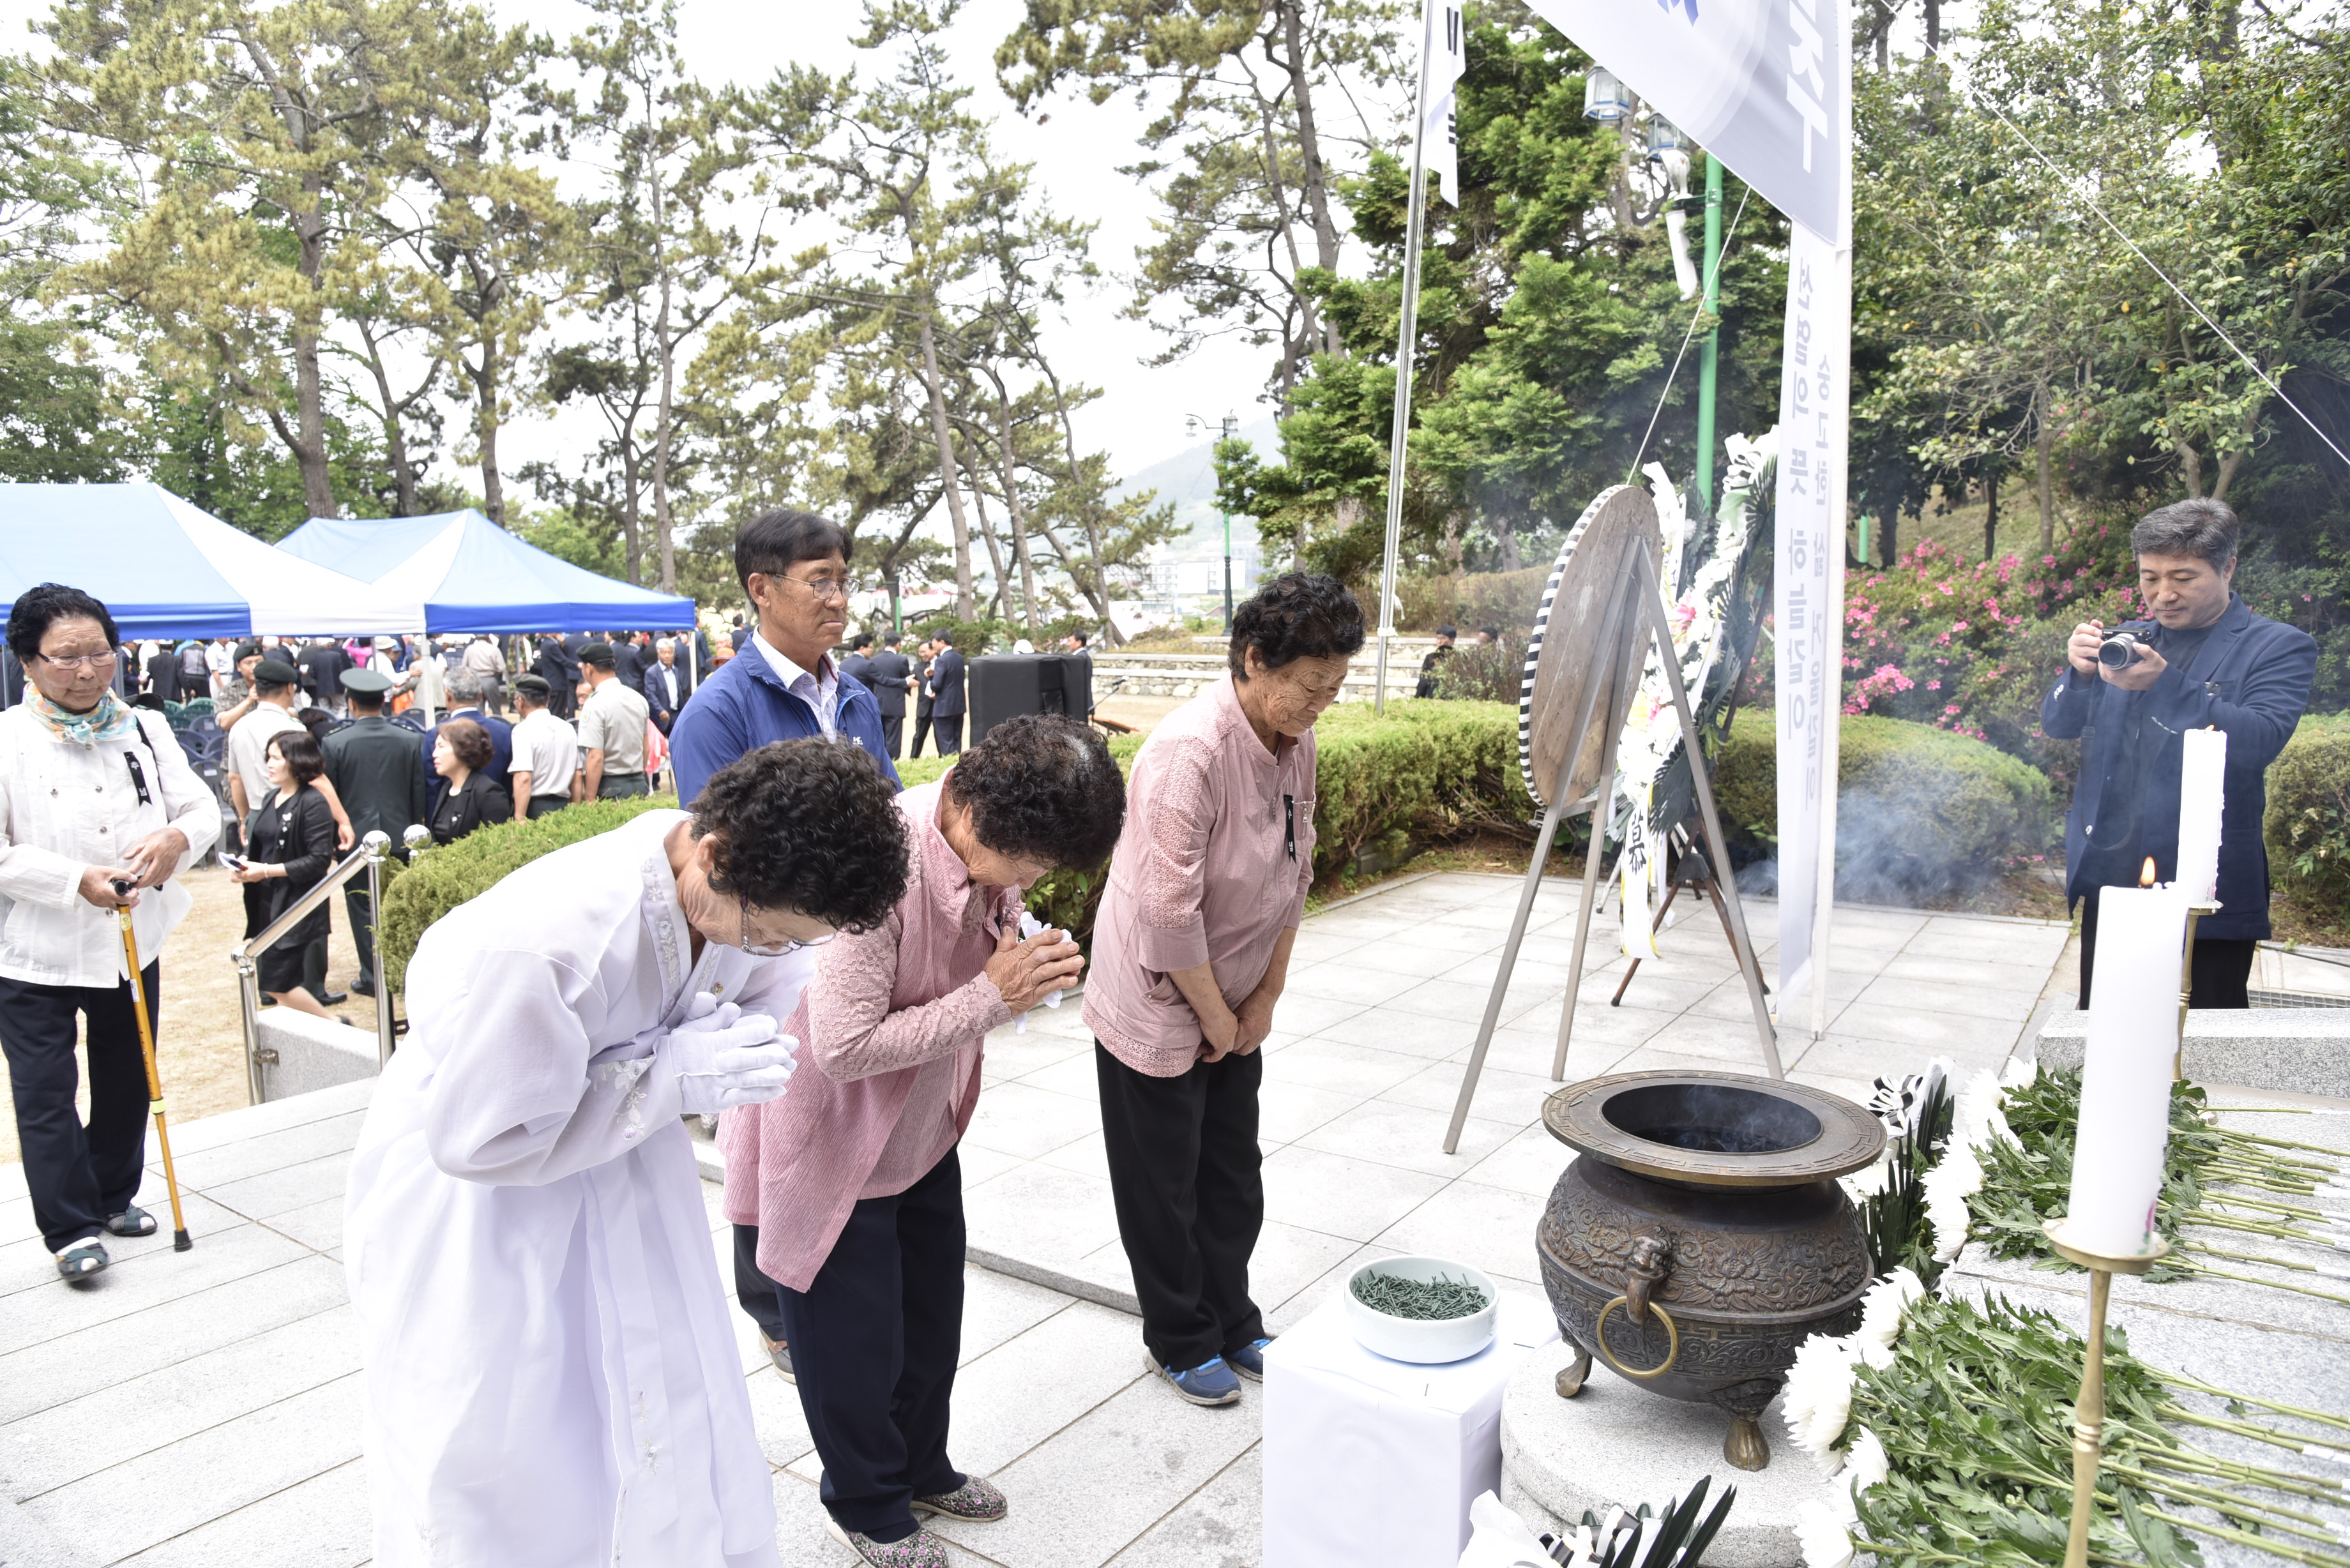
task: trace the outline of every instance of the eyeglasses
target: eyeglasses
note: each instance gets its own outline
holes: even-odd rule
[[[851,588],[848,580],[844,577],[818,577],[802,580],[783,574],[773,580],[791,583],[808,591],[821,602],[846,602]]]
[[[115,654],[109,653],[57,656],[42,653],[36,654],[43,662],[58,670],[94,670],[102,667],[111,667],[115,661]]]
[[[751,909],[746,897],[738,895],[738,904],[741,909],[743,940],[740,945],[741,950],[750,956],[771,958],[786,956],[803,950],[819,947],[834,940],[837,932],[808,940],[787,940],[779,945],[769,943],[755,943],[751,940]]]

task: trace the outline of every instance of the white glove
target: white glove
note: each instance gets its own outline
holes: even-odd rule
[[[782,1096],[794,1068],[797,1040],[778,1033],[775,1020],[761,1013],[744,1014],[736,1003],[712,1004],[706,994],[693,999],[687,1020],[668,1033],[664,1043],[679,1082],[680,1109],[686,1114],[712,1115],[727,1108],[765,1102]]]
[[[1032,913],[1023,909],[1018,929],[1019,940],[1025,940],[1051,929]],[[1064,992],[1055,991],[1044,997],[1042,1005],[1055,1009],[1061,1006]],[[1024,1034],[1028,1014],[1023,1012],[1014,1019],[1014,1034]]]

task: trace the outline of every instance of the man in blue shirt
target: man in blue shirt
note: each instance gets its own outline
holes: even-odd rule
[[[2076,626],[2066,645],[2068,670],[2042,704],[2043,732],[2060,740],[2091,733],[2067,823],[2067,895],[2084,905],[2079,1005],[2089,1004],[2099,893],[2103,886],[2137,886],[2145,860],[2153,860],[2158,882],[2176,879],[2184,731],[2210,727],[2227,733],[2217,913],[2199,921],[2190,975],[2191,1006],[2247,1008],[2248,978],[2258,940],[2270,936],[2268,867],[2262,830],[2265,806],[2264,772],[2291,738],[2310,695],[2318,649],[2307,633],[2253,613],[2231,589],[2241,525],[2231,510],[2219,500],[2193,499],[2160,508],[2141,520],[2133,532],[2142,596],[2151,618],[2108,628],[2095,619]],[[2100,660],[2107,639],[2124,630],[2139,639],[2126,663]]]
[[[868,687],[837,669],[830,653],[847,628],[849,540],[839,525],[809,513],[785,508],[764,514],[741,529],[735,545],[735,566],[758,618],[740,654],[706,679],[678,719],[671,741],[681,805],[691,803],[708,776],[750,752],[775,741],[818,736],[855,743],[871,753],[892,782],[898,778],[887,753],[878,703]]]
[[[836,668],[830,653],[847,627],[850,541],[839,525],[808,512],[778,508],[742,527],[734,549],[737,574],[758,618],[733,659],[706,678],[677,717],[671,737],[671,756],[681,804],[691,805],[712,774],[766,743],[817,736],[858,745],[873,756],[894,785],[899,780],[884,742],[879,709],[869,689]],[[733,1227],[738,1303],[758,1325],[769,1358],[786,1378],[794,1378],[777,1287],[756,1265],[757,1227],[739,1224]]]

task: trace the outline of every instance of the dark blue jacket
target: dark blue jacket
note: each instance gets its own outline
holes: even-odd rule
[[[959,651],[950,646],[941,650],[932,660],[931,686],[935,694],[933,715],[941,718],[962,715],[967,711],[965,690],[965,660]]]
[[[777,741],[819,737],[822,732],[813,710],[800,698],[787,691],[764,656],[752,645],[703,680],[680,715],[671,736],[671,753],[681,804],[691,804],[712,774],[757,748]],[[873,754],[893,784],[899,781],[884,742],[880,715],[874,696],[863,684],[845,675],[838,680],[838,733]]]
[[[2293,733],[2311,692],[2317,651],[2314,640],[2298,628],[2258,616],[2236,596],[2187,665],[2172,664],[2137,705],[2137,745],[2129,743],[2132,693],[2070,668],[2042,704],[2042,729],[2053,738],[2070,739],[2092,732],[2067,821],[2067,897],[2078,899],[2097,881],[2137,883],[2137,877],[2085,863],[2098,842],[2128,843],[2136,827],[2135,853],[2155,858],[2158,881],[2175,877],[2183,730],[2215,726],[2229,736],[2218,895],[2222,909],[2199,922],[2198,936],[2238,940],[2270,937],[2268,867],[2262,832],[2265,805],[2265,771]]]

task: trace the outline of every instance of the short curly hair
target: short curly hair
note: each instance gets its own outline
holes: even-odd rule
[[[717,892],[743,898],[760,909],[795,911],[850,932],[870,930],[883,924],[908,888],[908,837],[903,818],[894,805],[895,787],[869,754],[858,747],[816,739],[775,742],[746,754],[708,778],[692,805],[694,835],[715,839],[711,884]]]
[[[459,718],[447,721],[438,730],[436,739],[446,738],[457,761],[472,772],[478,772],[487,767],[495,756],[494,743],[485,727],[471,719]]]
[[[948,795],[972,813],[972,828],[981,845],[999,854],[1050,867],[1089,868],[1106,860],[1120,835],[1126,809],[1125,781],[1102,736],[1088,726],[1060,715],[1022,715],[1000,722],[962,753],[945,777]]]
[[[123,640],[106,604],[81,589],[55,583],[41,583],[25,591],[16,599],[8,616],[6,637],[8,648],[21,662],[28,662],[39,650],[41,639],[57,620],[87,618],[98,620],[110,647]]]
[[[1337,578],[1326,575],[1288,572],[1266,581],[1253,597],[1237,608],[1232,620],[1228,656],[1230,670],[1236,680],[1246,681],[1246,652],[1253,647],[1267,670],[1278,670],[1302,658],[1349,658],[1360,649],[1366,639],[1363,607]]]

